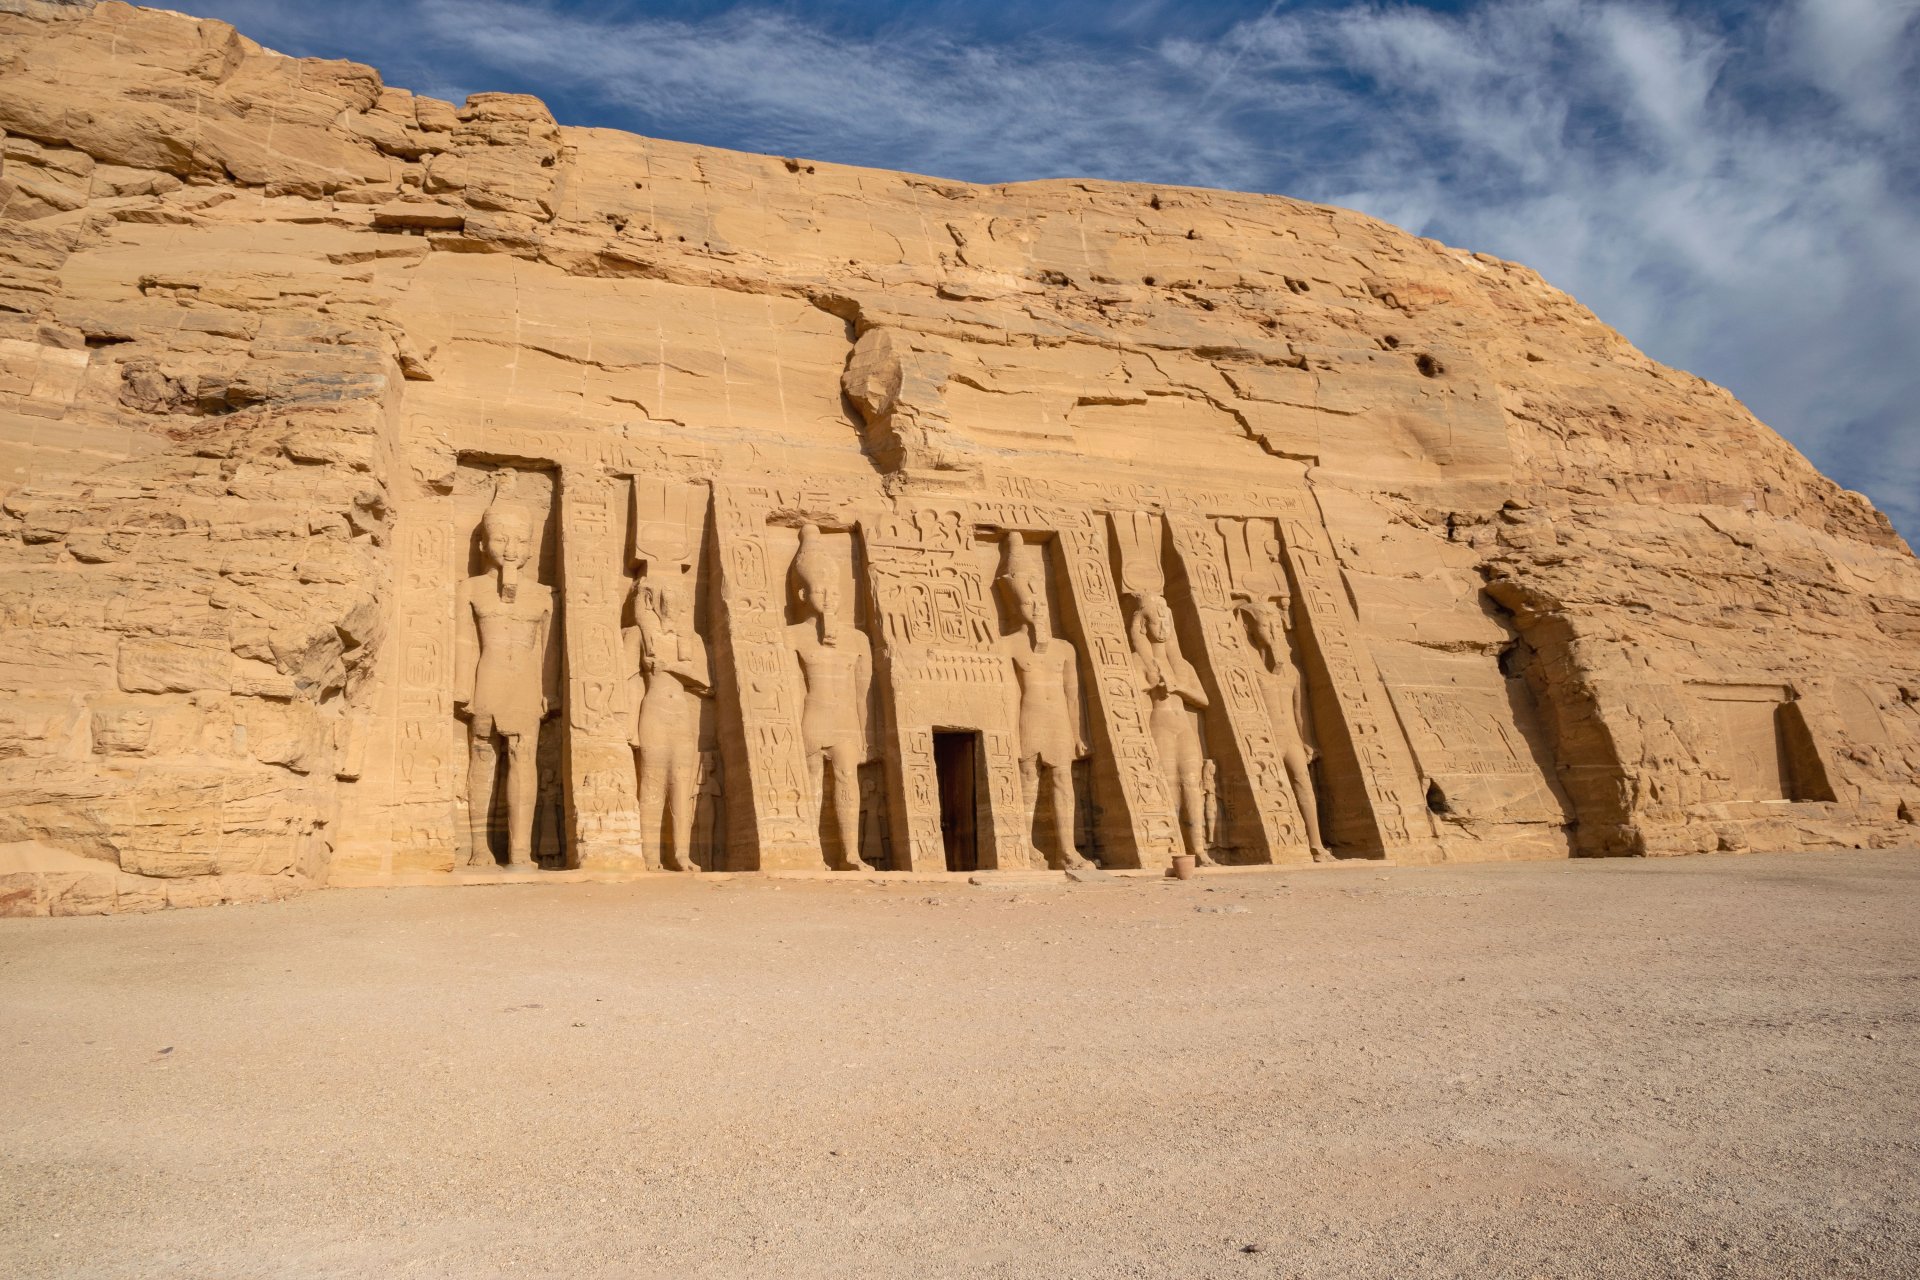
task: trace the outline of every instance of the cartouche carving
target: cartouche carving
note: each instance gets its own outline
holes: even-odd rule
[[[1084,708],[1081,696],[1078,651],[1070,641],[1054,634],[1043,547],[1027,542],[1016,532],[1006,537],[999,583],[1021,629],[1007,644],[1019,686],[1018,764],[1024,799],[1025,833],[1033,832],[1043,783],[1051,794],[1055,849],[1044,854],[1047,864],[1057,869],[1088,866],[1074,845],[1075,798],[1072,777],[1073,762],[1089,755]]]
[[[1199,715],[1210,703],[1197,672],[1181,653],[1170,608],[1164,596],[1153,591],[1136,594],[1130,636],[1142,683],[1150,702],[1149,726],[1169,791],[1175,798],[1184,847],[1202,865],[1211,864],[1205,837],[1205,753]]]
[[[691,622],[692,583],[669,568],[664,574],[643,576],[632,595],[635,626],[627,630],[626,643],[635,681],[642,685],[629,742],[635,748],[643,856],[649,868],[699,872],[691,850],[701,763],[699,744],[701,700],[712,696],[710,665],[704,642]],[[660,845],[663,813],[671,823],[670,848]]]
[[[468,804],[469,836],[467,866],[492,866],[490,844],[492,800],[498,765],[498,740],[506,748],[509,869],[533,870],[532,835],[538,790],[537,747],[541,721],[554,713],[557,684],[557,649],[552,643],[553,600],[551,587],[521,579],[533,546],[532,519],[525,509],[495,503],[482,518],[482,548],[491,568],[462,582],[457,594],[455,709],[466,714],[469,728]]]
[[[833,827],[839,852],[836,870],[860,870],[859,843],[860,792],[857,769],[867,754],[866,716],[872,677],[871,646],[867,636],[842,616],[838,567],[816,525],[806,524],[800,531],[800,546],[793,563],[802,608],[809,617],[788,630],[806,688],[802,716],[802,740],[818,813],[831,793]]]

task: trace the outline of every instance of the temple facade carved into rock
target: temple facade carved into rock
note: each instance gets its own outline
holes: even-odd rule
[[[1655,854],[1904,844],[1920,807],[1920,571],[1868,501],[1833,484],[1721,389],[1653,362],[1527,268],[1414,237],[1357,214],[1276,197],[1084,181],[986,187],[564,127],[534,98],[480,93],[458,107],[389,87],[367,66],[281,57],[222,24],[124,5],[8,0],[0,26],[0,911],[58,915],[270,898],[311,886],[656,872],[931,872],[1286,864]]]

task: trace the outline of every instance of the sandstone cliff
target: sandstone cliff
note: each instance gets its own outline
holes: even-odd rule
[[[454,699],[456,587],[491,572],[479,518],[508,499],[537,514],[530,571],[555,593],[559,713],[538,730],[539,854],[549,866],[642,867],[629,730],[639,679],[622,645],[647,644],[635,578],[671,561],[690,591],[684,628],[713,666],[699,714],[700,861],[711,869],[841,864],[793,729],[818,574],[797,563],[805,526],[842,558],[849,624],[873,636],[876,720],[856,840],[868,866],[926,866],[932,731],[973,726],[934,686],[1017,687],[988,662],[1027,625],[996,610],[994,544],[1045,547],[1031,572],[1083,665],[1090,739],[1075,766],[1082,848],[1111,865],[1159,866],[1182,840],[1178,772],[1135,722],[1140,600],[1159,592],[1210,703],[1191,710],[1206,760],[1206,841],[1225,861],[1303,861],[1316,802],[1333,854],[1405,860],[1898,844],[1920,810],[1920,571],[1880,513],[1827,480],[1723,390],[1652,361],[1525,267],[1418,239],[1357,214],[1274,197],[1069,180],[986,187],[562,127],[531,97],[481,93],[458,107],[385,86],[370,67],[278,56],[220,23],[123,5],[0,1],[0,904],[19,914],[128,910],[276,896],[310,884],[446,878],[471,819],[468,725]],[[1247,691],[1266,677],[1235,610],[1278,599],[1294,635],[1316,799],[1287,798],[1282,719]],[[995,865],[1016,866],[1018,781],[994,711],[979,724]],[[978,633],[919,632],[890,593],[919,573]],[[1278,584],[1248,588],[1241,539],[1257,526],[1280,547]]]

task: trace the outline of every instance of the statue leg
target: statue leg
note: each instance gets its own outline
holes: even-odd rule
[[[1091,865],[1079,853],[1074,842],[1075,799],[1070,766],[1051,764],[1046,767],[1052,794],[1054,828],[1059,850],[1059,865],[1061,869],[1080,868]]]
[[[532,831],[538,792],[538,777],[534,743],[530,742],[531,734],[505,734],[508,763],[509,867],[516,870],[532,870]]]
[[[465,866],[490,868],[494,863],[490,840],[492,803],[497,770],[497,754],[493,740],[493,726],[490,718],[479,718],[470,726],[468,782],[468,843],[465,852]]]
[[[662,822],[667,786],[667,772],[654,749],[639,753],[638,809],[643,861],[648,870],[663,870],[662,848]]]
[[[1187,829],[1187,816],[1189,812],[1197,814],[1197,808],[1189,810],[1187,806],[1185,784],[1186,772],[1181,766],[1180,752],[1181,744],[1177,734],[1169,731],[1157,712],[1151,731],[1160,768],[1162,784],[1181,824],[1186,853],[1195,853],[1195,841]],[[1199,783],[1195,775],[1195,787]]]
[[[859,794],[856,752],[843,744],[828,748],[826,759],[827,770],[831,775],[835,827],[840,846],[841,865],[835,868],[841,870],[858,870],[863,868],[858,849]]]
[[[692,844],[696,799],[695,761],[683,759],[675,762],[670,770],[668,780],[668,808],[673,834],[672,852],[675,870],[698,873],[700,868],[693,858]]]
[[[1329,855],[1323,839],[1308,764],[1303,751],[1296,747],[1287,750],[1283,756],[1283,763],[1308,836],[1311,855],[1315,861],[1326,860]]]
[[[1022,791],[1024,822],[1022,834],[1030,849],[1040,855],[1039,860],[1043,866],[1047,860],[1039,850],[1034,836],[1040,793],[1037,756],[1024,756],[1017,762]]]
[[[1204,833],[1204,791],[1199,766],[1191,762],[1184,762],[1179,771],[1178,788],[1181,824],[1186,850],[1194,856],[1196,865],[1211,865],[1212,861],[1207,852]]]

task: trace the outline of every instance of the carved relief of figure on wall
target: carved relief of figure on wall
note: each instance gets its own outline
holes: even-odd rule
[[[643,577],[634,589],[633,604],[634,627],[627,629],[625,640],[639,694],[629,740],[636,753],[639,807],[643,854],[649,868],[697,872],[692,843],[700,765],[700,700],[712,696],[710,669],[705,643],[692,626],[692,583],[668,566],[665,572]],[[662,846],[662,816],[671,823],[671,840]]]
[[[801,528],[799,549],[793,563],[804,620],[788,630],[805,685],[801,733],[818,812],[831,800],[831,821],[839,859],[829,862],[836,870],[860,870],[860,807],[859,766],[868,756],[867,712],[872,678],[871,642],[843,610],[840,568],[816,525]]]
[[[1199,715],[1210,703],[1195,667],[1181,654],[1172,612],[1164,596],[1154,592],[1137,593],[1129,637],[1150,703],[1149,726],[1170,792],[1175,797],[1185,850],[1201,865],[1211,865],[1205,839],[1204,745]]]
[[[1054,633],[1043,547],[1025,542],[1017,532],[1007,536],[998,583],[1021,630],[1007,642],[1020,690],[1018,766],[1024,795],[1025,833],[1034,831],[1043,785],[1051,798],[1054,848],[1043,853],[1048,866],[1059,869],[1089,866],[1075,848],[1073,762],[1089,755],[1084,706],[1080,691],[1079,656],[1074,644]]]
[[[1306,828],[1311,855],[1315,861],[1329,861],[1332,856],[1324,842],[1310,766],[1316,755],[1304,686],[1297,667],[1291,641],[1290,601],[1284,596],[1280,599],[1244,600],[1238,605],[1250,639],[1261,657],[1265,675],[1262,686],[1270,723],[1291,790]]]
[[[554,607],[551,588],[522,577],[533,548],[533,523],[526,509],[494,503],[483,517],[480,534],[489,571],[467,578],[457,590],[455,708],[467,717],[469,729],[468,805],[470,837],[466,855],[468,866],[493,866],[489,836],[500,745],[507,756],[506,803],[510,870],[533,870],[533,830],[539,783],[536,756],[541,722],[554,712],[558,680],[558,649],[552,642]]]

